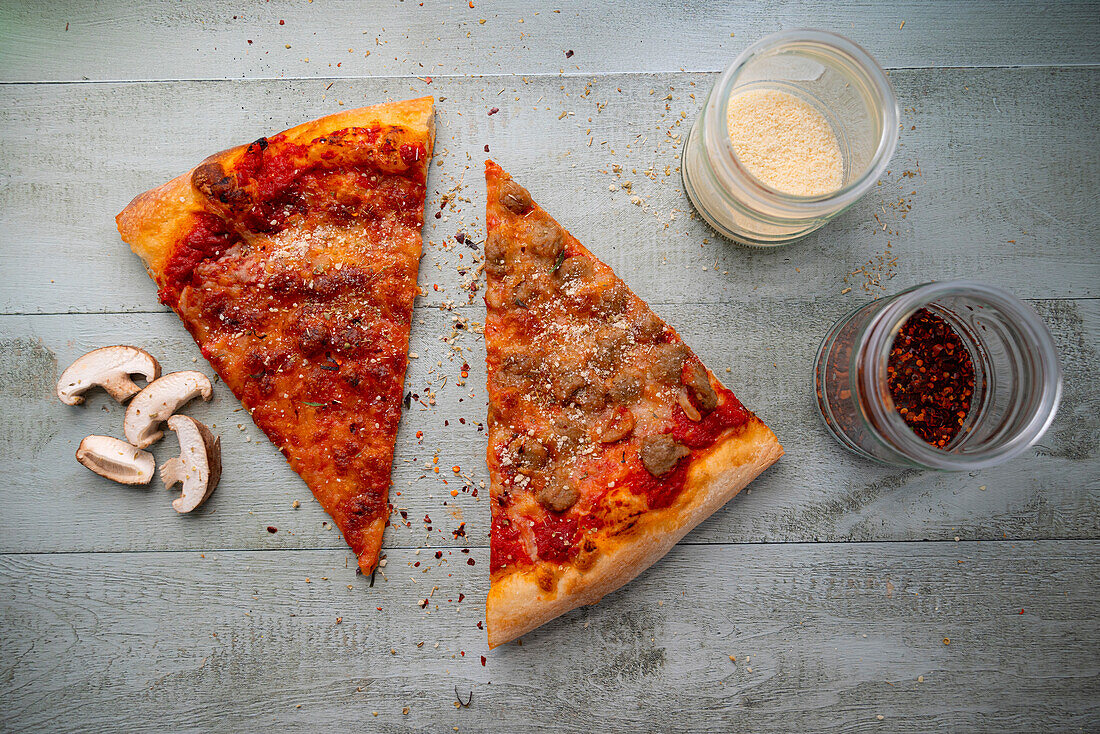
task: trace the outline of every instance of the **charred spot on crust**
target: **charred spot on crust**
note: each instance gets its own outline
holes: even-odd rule
[[[585,538],[581,543],[573,560],[573,565],[581,571],[586,571],[592,567],[599,555],[598,547],[594,541],[590,538]]]
[[[236,176],[228,174],[219,162],[206,162],[196,168],[192,175],[192,184],[201,193],[209,199],[218,201],[233,210],[244,210],[251,202],[248,193],[237,186]]]

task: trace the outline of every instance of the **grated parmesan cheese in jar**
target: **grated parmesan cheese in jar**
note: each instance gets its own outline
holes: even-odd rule
[[[835,133],[826,118],[809,104],[790,93],[774,89],[753,89],[733,94],[727,106],[727,123],[730,140],[738,159],[753,176],[770,187],[784,193],[803,196],[815,196],[829,193],[840,188],[843,181],[843,157]]]
[[[827,32],[803,29],[783,32],[764,38],[743,51],[718,79],[684,141],[681,170],[686,193],[697,213],[720,234],[744,245],[766,247],[787,244],[825,225],[867,192],[884,173],[897,144],[899,111],[890,81],[874,59],[848,39]]]

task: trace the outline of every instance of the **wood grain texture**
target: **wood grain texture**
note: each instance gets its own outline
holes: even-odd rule
[[[1094,2],[717,2],[579,3],[535,12],[522,0],[376,3],[274,0],[231,7],[208,0],[36,3],[0,2],[0,483],[0,731],[364,730],[386,732],[492,731],[1013,732],[1100,730],[1100,555],[1100,380],[1100,257],[1095,242],[1100,150],[1100,15]],[[373,589],[304,485],[220,383],[213,402],[185,409],[222,435],[227,472],[209,503],[191,516],[178,517],[158,479],[147,488],[120,487],[87,472],[72,455],[87,433],[121,434],[122,409],[98,392],[81,409],[62,406],[52,394],[59,371],[89,348],[127,341],[150,349],[168,369],[210,369],[116,233],[112,217],[133,197],[219,150],[343,108],[434,93],[440,113],[408,387],[420,400],[403,417],[394,474],[394,515]],[[481,629],[488,568],[483,422],[485,413],[481,291],[468,290],[481,254],[454,241],[458,231],[483,239],[483,158],[495,157],[562,223],[618,272],[781,437],[788,454],[630,586],[490,654]],[[1065,369],[1064,403],[1051,430],[1026,457],[975,474],[938,474],[877,466],[848,455],[824,433],[811,400],[809,368],[822,333],[851,307],[914,284],[953,276],[986,279],[1029,299],[1053,332]],[[680,143],[719,70],[750,42],[775,30],[808,26],[836,30],[862,44],[890,69],[903,112],[900,150],[880,186],[823,230],[784,250],[752,251],[723,242],[692,215],[678,176]],[[177,450],[171,436],[152,449],[161,462]],[[455,691],[475,696],[469,710],[455,707]]]
[[[606,731],[780,732],[801,731],[1088,731],[1100,726],[1100,626],[1095,615],[1095,591],[1100,567],[1092,542],[1002,542],[680,546],[641,577],[596,606],[577,610],[492,653],[476,624],[484,612],[486,552],[393,552],[372,589],[340,551],[0,555],[0,613],[6,621],[0,641],[0,710],[6,730],[253,731],[292,728],[394,732],[585,731],[597,720]],[[474,698],[468,710],[455,707],[455,689]]]
[[[96,80],[476,74],[541,74],[719,70],[745,47],[762,36],[784,29],[815,27],[843,33],[869,49],[885,67],[973,66],[1100,63],[1100,30],[1095,5],[1087,2],[952,2],[948,0],[909,0],[905,2],[692,2],[571,3],[539,9],[522,0],[455,2],[441,0],[363,3],[352,0],[320,0],[306,4],[289,0],[233,6],[211,0],[187,2],[152,1],[38,3],[28,1],[0,3],[0,80]]]
[[[1054,335],[1066,370],[1063,406],[1050,432],[1029,454],[1002,466],[969,474],[945,474],[881,466],[855,457],[838,446],[821,425],[811,393],[810,367],[821,336],[849,305],[832,299],[787,301],[765,298],[719,310],[707,305],[668,304],[656,308],[740,398],[774,429],[788,453],[740,496],[687,537],[692,543],[981,538],[1100,538],[1100,398],[1092,372],[1100,357],[1100,300],[1035,302]],[[0,552],[169,550],[223,548],[342,548],[339,532],[321,527],[326,517],[271,443],[257,430],[224,385],[217,384],[213,403],[188,406],[186,411],[221,433],[225,468],[219,489],[193,517],[177,517],[158,478],[147,488],[122,487],[94,475],[76,462],[72,453],[86,434],[120,435],[122,410],[99,391],[82,407],[63,406],[53,394],[54,379],[66,365],[92,347],[131,342],[152,352],[167,370],[199,368],[212,373],[174,313],[0,317],[0,380],[10,381],[0,393],[6,420],[0,424],[0,468],[12,483],[0,519]],[[407,389],[422,400],[404,414],[397,442],[392,500],[412,525],[388,528],[383,547],[485,545],[490,514],[485,492],[449,497],[450,488],[476,487],[487,478],[484,460],[485,381],[483,344],[477,334],[464,334],[451,347],[440,340],[451,334],[451,311],[420,307],[413,328]],[[171,436],[151,449],[162,463],[178,450]],[[451,536],[461,520],[467,522],[467,538]],[[468,384],[459,387],[463,363],[470,365]]]
[[[1089,232],[1100,231],[1100,209],[1083,203],[1100,175],[1100,69],[950,70],[896,72],[893,76],[904,112],[901,146],[887,177],[857,205],[802,242],[774,251],[751,250],[723,241],[692,214],[678,174],[680,147],[670,136],[685,133],[714,77],[709,74],[626,75],[586,79],[529,78],[527,82],[453,78],[431,85],[394,79],[194,83],[0,86],[0,271],[0,314],[158,310],[154,288],[115,231],[113,217],[135,195],[185,171],[210,153],[340,108],[430,92],[439,98],[437,157],[429,182],[428,224],[421,278],[426,303],[464,302],[458,265],[470,263],[476,253],[453,242],[458,230],[482,239],[485,146],[545,207],[650,302],[745,302],[764,292],[775,298],[836,297],[854,304],[861,295],[890,293],[934,278],[973,277],[1008,286],[1023,298],[1095,297],[1100,279],[1100,260]],[[435,219],[443,193],[460,196]],[[863,268],[883,284],[868,287]],[[627,181],[642,204],[633,205]]]

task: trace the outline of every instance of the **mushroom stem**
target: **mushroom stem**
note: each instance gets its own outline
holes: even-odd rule
[[[182,371],[168,374],[151,383],[135,397],[128,406],[124,420],[124,432],[129,442],[141,449],[153,444],[163,436],[163,431],[157,428],[167,420],[182,406],[199,395],[205,400],[210,400],[212,393],[211,383],[203,373],[195,371]]]
[[[118,345],[97,349],[80,357],[63,372],[57,384],[57,395],[62,402],[69,405],[78,405],[84,402],[84,393],[96,386],[102,386],[116,401],[123,403],[142,390],[129,376],[138,373],[151,383],[160,376],[160,366],[156,359],[146,352],[133,346]]]
[[[155,471],[155,461],[153,455],[116,438],[107,436],[91,435],[82,441],[76,453],[76,457],[79,462],[97,474],[117,482],[130,485],[144,485],[150,481]]]
[[[220,438],[215,438],[207,427],[189,416],[175,415],[168,419],[168,427],[176,433],[180,445],[181,455],[167,461],[161,466],[160,475],[167,489],[182,483],[182,495],[173,501],[173,507],[181,514],[194,510],[208,498],[218,483],[221,471]]]

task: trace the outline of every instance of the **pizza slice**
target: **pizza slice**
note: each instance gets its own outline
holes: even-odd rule
[[[191,171],[134,199],[116,218],[120,235],[143,260],[159,288],[159,298],[179,315],[210,363],[336,522],[366,574],[374,570],[389,512],[388,495],[395,439],[400,414],[413,302],[416,294],[428,165],[434,142],[433,99],[424,98],[337,113],[211,156]]]
[[[486,165],[488,197],[485,266],[487,277],[488,461],[491,483],[490,587],[486,612],[490,647],[500,645],[579,605],[593,603],[639,574],[666,553],[687,532],[718,509],[784,453],[774,434],[711,374],[684,342],[605,265],[536,204],[528,192],[491,160]]]

